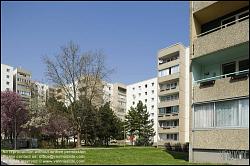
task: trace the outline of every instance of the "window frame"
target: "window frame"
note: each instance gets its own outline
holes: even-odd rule
[[[192,121],[193,125],[192,126],[192,130],[205,130],[222,129],[249,129],[249,123],[248,126],[244,126],[241,124],[242,120],[242,110],[240,108],[240,103],[239,105],[240,100],[248,99],[249,101],[249,97],[242,97],[240,98],[236,98],[224,100],[213,101],[209,102],[198,103],[193,105],[192,108]],[[215,107],[216,103],[221,102],[231,101],[235,101],[236,99],[238,106],[237,104],[238,110],[238,126],[216,126],[216,109]],[[195,115],[194,113],[195,109],[195,105],[206,104],[208,103],[213,103],[213,125],[212,127],[196,128],[195,121]]]

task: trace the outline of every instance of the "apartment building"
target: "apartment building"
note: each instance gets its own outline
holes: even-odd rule
[[[125,120],[126,108],[126,94],[127,92],[126,85],[125,85],[121,83],[114,83],[108,87],[111,95],[111,107],[116,115],[117,116],[123,121]]]
[[[55,97],[56,93],[56,89],[52,86],[48,86],[47,90],[46,91],[46,100],[47,102],[49,98]]]
[[[193,162],[206,162],[236,164],[249,164],[249,1],[192,1],[190,4],[190,93],[190,145],[189,161]]]
[[[158,134],[157,127],[158,122],[157,119],[157,78],[154,78],[150,79],[134,83],[127,86],[127,99],[126,112],[128,112],[129,111],[131,107],[136,107],[139,101],[142,101],[143,104],[147,106],[147,110],[150,116],[149,118],[153,120],[154,124],[154,126],[153,127],[156,134],[153,139],[154,144],[152,145],[157,145],[157,132]]]
[[[46,104],[47,98],[47,91],[49,90],[49,86],[45,84],[41,83],[37,81],[31,81],[31,97],[35,99],[37,99],[38,102],[44,105]]]
[[[17,67],[13,72],[13,91],[21,95],[22,99],[22,101],[29,105],[31,96],[31,72],[28,71],[20,67]]]
[[[188,121],[189,117],[188,111],[189,87],[188,71],[189,53],[189,48],[185,48],[182,44],[178,43],[166,48],[159,50],[157,58],[158,58],[158,107],[158,146],[162,146],[166,143],[174,144],[179,143],[183,144],[189,141],[189,127],[188,129],[189,123]]]
[[[1,91],[13,91],[13,67],[9,66],[10,65],[1,64]]]

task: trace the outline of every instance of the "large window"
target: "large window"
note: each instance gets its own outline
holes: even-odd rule
[[[224,127],[248,127],[249,125],[249,100],[248,98],[246,99],[241,99],[225,101],[215,102],[203,104],[194,105],[194,128],[203,128]]]
[[[163,96],[161,96],[159,97],[161,102],[166,102],[176,100],[180,99],[179,98],[179,94],[178,93],[176,94],[169,95]]]
[[[215,125],[218,127],[236,126],[240,125],[239,124],[239,115],[238,104],[238,100],[233,100],[235,101],[227,101],[215,103],[215,109],[216,121]]]
[[[160,91],[170,90],[171,89],[176,89],[176,88],[178,84],[177,82],[169,82],[171,83],[160,84]]]
[[[159,108],[159,114],[165,114],[174,113],[178,113],[179,111],[179,106],[170,106],[172,107],[167,107]]]
[[[159,71],[158,76],[161,77],[169,75],[176,73],[180,72],[179,71],[179,65],[174,66],[163,70],[161,70]]]

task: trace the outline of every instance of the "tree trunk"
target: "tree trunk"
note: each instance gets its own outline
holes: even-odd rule
[[[77,131],[77,148],[80,148],[81,146],[81,142],[80,133],[81,135],[80,131]]]

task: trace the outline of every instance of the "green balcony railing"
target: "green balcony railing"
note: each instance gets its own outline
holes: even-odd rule
[[[209,81],[214,81],[222,78],[234,76],[232,75],[244,75],[244,74],[248,75],[249,73],[249,69],[245,70],[244,70],[231,73],[226,74],[213,77],[211,77],[199,80],[193,82],[194,85]]]

